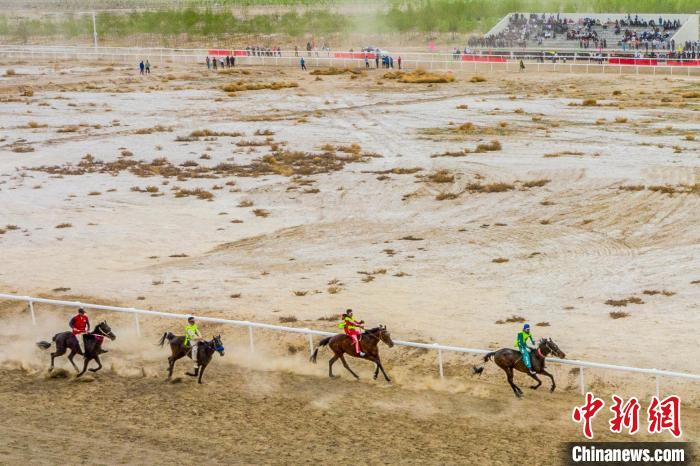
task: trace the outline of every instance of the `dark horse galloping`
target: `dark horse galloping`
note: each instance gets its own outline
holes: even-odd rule
[[[102,344],[105,337],[115,341],[116,337],[107,323],[103,321],[95,327],[93,331],[82,335],[85,351],[85,353],[82,352],[77,338],[71,331],[62,332],[55,335],[52,340],[56,345],[56,350],[51,353],[51,363],[49,371],[54,369],[54,359],[63,355],[70,349],[68,359],[78,373],[78,377],[82,376],[86,371],[90,360],[94,360],[98,363],[98,368],[88,369],[92,372],[98,372],[102,367],[99,355],[108,351],[102,349]],[[84,355],[84,364],[81,372],[73,360],[76,354]],[[45,350],[50,348],[52,344],[45,341],[37,342],[38,347]]]
[[[395,346],[390,335],[385,326],[380,325],[379,327],[367,330],[361,335],[360,342],[361,351],[365,353],[364,359],[374,362],[376,366],[374,377],[376,381],[380,369],[387,382],[391,383],[390,379],[387,375],[383,367],[379,356],[378,343],[381,341],[390,347]],[[360,377],[350,368],[345,359],[344,353],[354,357],[361,357],[356,353],[354,345],[350,337],[344,334],[339,334],[321,340],[311,356],[311,361],[316,364],[317,356],[320,347],[328,345],[330,349],[334,352],[334,356],[329,360],[329,376],[333,378],[332,366],[339,358],[344,366],[357,380]]]
[[[198,377],[198,383],[202,384],[202,376],[206,367],[210,362],[214,353],[218,352],[220,356],[224,356],[224,348],[220,335],[214,337],[211,341],[204,341],[200,342],[197,352],[197,366],[194,373],[186,372],[188,376]],[[172,354],[168,359],[169,364],[168,371],[168,378],[172,377],[174,365],[176,361],[186,356],[191,358],[192,346],[184,346],[185,337],[173,335],[170,331],[163,334],[158,344],[162,347],[167,339],[170,345]]]
[[[484,356],[483,361],[487,362],[493,358],[494,362],[506,373],[508,382],[518,398],[523,397],[523,392],[513,381],[513,369],[525,373],[537,381],[537,385],[529,387],[534,390],[540,387],[542,382],[535,374],[531,374],[522,359],[522,356],[517,349],[504,348],[497,351],[488,353]],[[531,351],[531,362],[532,368],[536,373],[545,375],[549,377],[552,383],[550,392],[554,392],[556,385],[553,376],[545,370],[545,359],[548,355],[553,354],[560,358],[565,358],[565,355],[553,341],[545,338],[540,340],[537,350]],[[473,368],[475,374],[481,374],[485,367],[483,366]]]

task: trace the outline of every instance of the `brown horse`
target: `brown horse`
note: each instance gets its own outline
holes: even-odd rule
[[[524,394],[520,388],[513,383],[513,371],[514,369],[527,374],[537,382],[537,385],[531,386],[531,389],[536,390],[543,383],[535,374],[531,374],[523,362],[521,353],[516,349],[504,348],[497,351],[488,353],[484,356],[483,361],[487,362],[493,358],[494,362],[506,373],[508,382],[518,398],[522,397]],[[545,358],[551,354],[564,359],[565,355],[553,341],[545,338],[540,340],[538,348],[535,350],[531,349],[531,361],[532,369],[538,374],[543,374],[549,377],[552,383],[550,392],[554,392],[556,385],[553,376],[545,370]],[[472,368],[475,374],[481,374],[484,369],[484,365]]]
[[[201,384],[204,371],[210,362],[214,353],[218,352],[220,356],[224,356],[224,348],[220,336],[216,336],[210,341],[200,341],[197,353],[197,366],[194,373],[186,372],[187,376],[198,377],[198,383]],[[162,347],[167,340],[171,348],[171,355],[168,359],[169,364],[168,371],[168,378],[172,377],[174,365],[176,361],[186,356],[191,358],[192,354],[192,347],[184,345],[185,336],[177,336],[169,332],[165,332],[160,340],[158,344]]]
[[[362,358],[373,362],[376,366],[373,378],[376,380],[380,369],[387,382],[392,383],[384,369],[379,356],[378,343],[381,341],[390,347],[395,346],[388,331],[385,326],[380,325],[379,327],[367,330],[361,334],[360,341],[361,351],[366,354]],[[333,365],[339,358],[344,366],[357,380],[360,377],[350,368],[345,359],[344,354],[360,358],[360,356],[356,353],[354,345],[350,337],[344,334],[339,334],[321,340],[311,356],[311,361],[316,364],[319,348],[328,345],[335,355],[329,361],[329,377],[334,377],[332,370]]]
[[[88,365],[91,360],[95,360],[98,364],[98,368],[88,369],[92,372],[98,372],[102,367],[99,355],[108,352],[102,349],[102,344],[105,337],[115,341],[116,337],[107,323],[103,321],[95,327],[93,331],[87,334],[82,335],[85,350],[84,354],[81,350],[76,336],[70,331],[62,332],[55,335],[52,340],[56,345],[56,351],[51,353],[51,363],[49,371],[54,369],[54,359],[63,355],[70,349],[68,359],[78,373],[78,377],[82,376],[86,371]],[[81,372],[73,360],[76,354],[84,355],[84,364]],[[52,344],[45,341],[37,342],[38,347],[45,350],[51,348]]]

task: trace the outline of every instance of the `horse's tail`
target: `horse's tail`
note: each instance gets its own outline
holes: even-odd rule
[[[332,337],[327,337],[323,339],[322,339],[316,347],[310,359],[311,362],[315,363],[317,362],[317,358],[318,352],[320,347],[325,346],[329,343]]]
[[[479,375],[483,373],[484,369],[484,365],[480,365],[482,366],[473,366],[473,373]],[[483,358],[484,363],[488,363],[491,359],[495,354],[495,352],[488,352]]]
[[[35,344],[38,346],[38,347],[44,350],[50,349],[52,345],[50,342],[44,341],[40,341]]]
[[[170,341],[174,336],[171,332],[164,332],[160,340],[157,344],[158,346],[163,347],[166,340]]]

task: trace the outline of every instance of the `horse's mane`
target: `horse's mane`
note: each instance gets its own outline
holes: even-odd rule
[[[365,332],[366,333],[374,334],[377,333],[382,330],[382,327],[374,327],[376,328],[366,329]]]

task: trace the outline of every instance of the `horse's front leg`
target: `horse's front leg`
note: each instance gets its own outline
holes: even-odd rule
[[[552,375],[545,370],[543,369],[542,368],[541,373],[549,377],[552,383],[550,390],[550,392],[553,392],[555,390],[556,386],[555,381]]]
[[[202,384],[202,378],[204,371],[207,366],[207,364],[206,364],[199,366],[198,377],[198,384]]]
[[[84,365],[82,371],[77,374],[77,377],[81,377],[86,371],[90,360],[86,357],[84,359]],[[76,368],[77,370],[77,367]]]
[[[375,372],[373,378],[375,380],[377,379],[379,371],[379,366],[375,361]]]
[[[76,352],[75,350],[71,349],[71,351],[68,357],[68,359],[75,369],[77,373],[78,372],[81,371],[80,370],[76,364],[75,365],[74,359]],[[86,359],[85,365],[87,365],[87,361]]]
[[[541,386],[542,382],[537,376],[536,374],[531,374],[528,370],[527,375],[528,375],[532,378],[537,381],[537,385],[531,386],[529,387],[534,390],[535,390],[539,388]]]
[[[98,355],[97,354],[94,358],[95,361],[97,362],[98,366],[97,368],[93,368],[89,369],[91,372],[95,372],[99,371],[102,367],[102,365]]]

